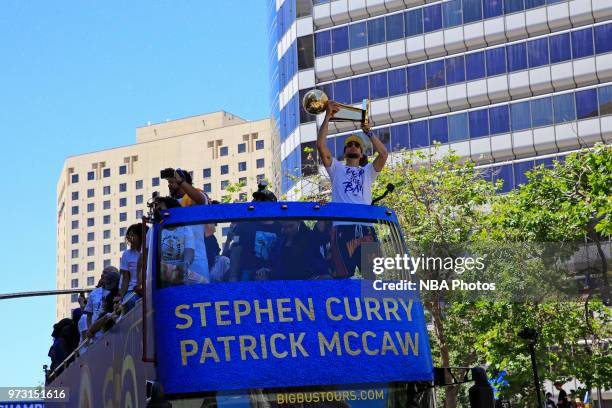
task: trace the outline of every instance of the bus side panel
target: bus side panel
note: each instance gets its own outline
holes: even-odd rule
[[[143,363],[142,358],[142,302],[138,302],[134,309],[92,345],[73,362],[46,387],[67,387],[69,391],[69,403],[59,403],[47,400],[45,407],[144,407],[146,396],[146,380],[155,380],[155,371],[153,363]]]

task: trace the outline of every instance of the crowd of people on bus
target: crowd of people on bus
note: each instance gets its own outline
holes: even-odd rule
[[[162,286],[232,281],[351,278],[360,261],[360,251],[355,250],[361,243],[377,241],[373,227],[367,224],[318,221],[310,227],[302,220],[262,221],[231,223],[226,240],[221,247],[215,235],[217,224],[169,227],[162,228],[160,235],[161,260],[159,281]],[[151,230],[143,229],[143,224],[134,224],[128,228],[125,239],[128,247],[121,255],[118,271],[114,266],[105,266],[96,287],[86,299],[83,293],[78,298],[80,307],[72,311],[72,317],[63,319],[54,325],[52,333],[53,342],[49,351],[51,373],[78,348],[80,353],[85,352],[89,344],[99,339],[104,331],[109,330],[120,316],[131,310],[142,295],[143,241],[148,244]],[[344,147],[345,164],[333,158],[326,144],[329,121],[338,110],[337,105],[331,100],[317,138],[317,146],[321,160],[332,182],[332,202],[339,202],[369,205],[372,201],[372,184],[384,166],[388,155],[384,145],[365,125],[361,128],[370,140],[377,157],[369,164],[365,154],[363,139],[355,134],[345,139]],[[168,183],[169,197],[156,197],[152,210],[158,213],[171,208],[215,204],[203,191],[194,187],[190,173],[179,169],[163,169],[161,175]],[[276,196],[263,184],[253,195],[253,202],[277,201]]]

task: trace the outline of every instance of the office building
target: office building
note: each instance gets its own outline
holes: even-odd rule
[[[139,221],[147,210],[146,203],[154,191],[168,196],[167,182],[160,180],[160,170],[168,167],[181,168],[192,172],[194,186],[203,190],[213,199],[246,200],[257,187],[257,180],[266,178],[272,181],[272,150],[270,140],[270,120],[247,121],[224,111],[207,114],[136,128],[136,144],[74,156],[66,159],[57,184],[58,219],[57,224],[57,268],[56,275],[57,289],[92,288],[97,282],[104,266],[111,265],[118,267],[121,253],[125,248],[125,234],[129,225]],[[57,319],[69,316],[70,309],[76,306],[77,295],[57,297]],[[229,194],[224,188],[239,181],[245,184],[241,191]],[[224,231],[217,231],[220,239]]]
[[[277,0],[268,2],[269,20],[273,131],[281,156],[281,188],[283,193],[290,191],[295,183],[290,176],[311,174],[313,159],[303,148],[314,148],[318,123],[323,119],[308,114],[300,107],[303,94],[314,87],[324,90],[330,98],[339,102],[358,105],[365,98],[371,99],[371,117],[374,122],[374,130],[390,151],[428,149],[438,141],[442,152],[450,148],[482,165],[493,167],[490,178],[503,179],[503,190],[507,191],[526,181],[525,172],[538,163],[550,163],[552,159],[599,142],[610,142],[612,134],[612,1],[596,0],[341,0],[324,1]],[[344,139],[355,126],[335,123],[331,125],[328,146],[336,157],[341,158]]]

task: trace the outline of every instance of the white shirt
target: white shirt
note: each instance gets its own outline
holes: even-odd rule
[[[84,309],[84,313],[92,313],[92,322],[96,321],[104,311],[103,299],[111,292],[103,288],[99,287],[94,289],[90,294],[87,302]]]
[[[122,253],[120,261],[120,270],[125,270],[129,272],[130,278],[128,286],[128,291],[132,291],[137,283],[138,262],[140,255],[139,251],[128,249]],[[120,278],[119,288],[123,287],[122,286],[123,274]]]
[[[370,163],[363,167],[358,166],[356,167],[347,166],[334,158],[333,157],[331,166],[325,168],[332,182],[332,202],[349,203],[371,205],[372,197],[372,184],[379,174]]]
[[[185,284],[201,283],[204,281],[209,281],[209,275],[207,258],[204,241],[204,225],[200,224],[199,225],[178,227],[174,229],[163,229],[161,235],[161,248],[162,262],[177,265],[184,262],[184,255],[185,249],[189,248],[194,250],[194,259],[187,273],[185,280]]]

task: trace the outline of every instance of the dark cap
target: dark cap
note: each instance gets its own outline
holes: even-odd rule
[[[261,181],[258,185],[258,190],[252,194],[253,201],[258,202],[277,202],[277,198],[274,193],[267,189],[267,182]]]

